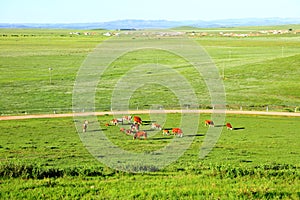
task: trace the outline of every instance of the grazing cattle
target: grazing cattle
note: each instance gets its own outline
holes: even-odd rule
[[[125,134],[126,133],[128,135],[132,134],[132,132],[130,129],[126,130]]]
[[[152,129],[157,129],[162,130],[162,129],[161,125],[160,125],[156,123],[152,123],[151,128]]]
[[[109,125],[109,123],[106,123],[105,126],[108,127]]]
[[[183,137],[183,133],[181,129],[179,128],[174,128],[173,127],[172,132],[175,136],[177,134],[179,137]]]
[[[214,122],[211,120],[205,120],[205,126],[207,126],[212,127],[210,126],[214,127]]]
[[[137,131],[133,137],[134,141],[137,137],[138,138],[140,139],[140,137],[144,137],[144,139],[147,139],[147,133],[144,131],[138,131],[138,133]]]
[[[228,130],[233,130],[233,128],[231,124],[230,123],[226,123],[226,126]]]
[[[132,124],[131,127],[131,131],[133,131],[131,132],[136,131],[136,132],[140,130],[139,129],[140,124]]]
[[[169,135],[169,130],[164,129],[163,131],[163,135]]]
[[[123,119],[121,118],[115,119],[117,118],[113,119],[109,122],[113,125],[118,125],[120,123],[124,124],[123,123]]]
[[[86,132],[87,131],[88,121],[86,119],[83,124],[83,132]]]
[[[132,118],[132,116],[123,116],[122,119],[124,121],[131,122]]]
[[[110,122],[111,124],[116,126],[117,124],[118,126],[118,120],[116,119],[112,119]]]
[[[126,133],[128,135],[129,135],[133,132],[129,129],[126,130],[125,128],[120,128],[120,131]]]
[[[133,119],[134,123],[138,124],[142,124],[142,119],[138,116],[134,116],[134,118]]]
[[[120,132],[125,132],[125,128],[121,127],[123,128],[120,128]]]
[[[117,118],[117,122],[120,123],[122,123],[123,125],[123,120],[124,122],[123,118]]]

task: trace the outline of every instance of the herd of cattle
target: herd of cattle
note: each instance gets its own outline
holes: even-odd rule
[[[123,127],[120,128],[120,131],[125,133],[128,135],[133,135],[133,139],[139,138],[139,140],[142,136],[145,139],[147,139],[147,132],[143,130],[140,130],[140,126],[141,126],[143,122],[141,118],[142,117],[137,116],[131,117],[133,116],[123,116],[122,118],[118,119],[113,119],[109,122],[111,123],[107,123],[106,126],[114,125],[115,126],[120,124],[124,125],[124,122],[130,125],[129,129],[126,129]],[[170,130],[168,129],[162,129],[162,127],[160,124],[156,123],[152,123],[151,126],[151,130],[162,130],[163,134],[164,135],[168,135],[170,134]],[[183,135],[183,133],[181,129],[179,128],[172,128],[171,131],[172,134],[177,135],[180,137],[184,136]]]
[[[111,120],[110,123],[106,123],[105,126],[116,126],[120,124],[125,125],[130,125],[127,129],[123,127],[120,128],[120,131],[127,134],[128,135],[133,135],[133,139],[139,139],[142,137],[147,140],[147,132],[144,130],[140,130],[140,127],[143,123],[141,117],[137,116],[123,116],[122,118],[114,119]],[[156,123],[151,123],[151,130],[161,130],[163,135],[168,135],[172,134],[177,136],[179,137],[183,137],[183,132],[181,128],[167,128],[163,129],[162,126]],[[204,124],[205,126],[214,127],[214,122],[211,120],[205,120]],[[226,125],[227,129],[232,130],[234,129],[230,123],[226,123]],[[86,132],[87,124],[85,121],[84,126],[84,132]]]
[[[205,120],[204,124],[206,125],[204,126],[214,127],[214,122],[211,120]],[[233,130],[233,128],[231,124],[230,123],[226,123],[226,126],[228,130]]]

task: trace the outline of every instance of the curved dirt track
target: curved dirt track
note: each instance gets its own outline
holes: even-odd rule
[[[88,116],[95,115],[99,116],[104,115],[133,114],[138,114],[159,113],[200,113],[198,114],[205,113],[209,113],[207,114],[214,113],[231,114],[252,115],[260,115],[281,116],[300,117],[300,112],[292,113],[294,112],[277,112],[255,111],[248,111],[226,110],[227,111],[219,110],[133,110],[131,111],[122,111],[108,112],[110,111],[104,112],[93,112],[77,113],[55,114],[39,114],[29,115],[7,116],[0,116],[0,121],[3,120],[18,120],[25,119],[46,118],[60,118],[67,117],[84,116]]]

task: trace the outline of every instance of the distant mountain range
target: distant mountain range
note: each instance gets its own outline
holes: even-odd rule
[[[91,23],[0,23],[0,28],[36,28],[59,29],[105,29],[109,30],[124,29],[162,29],[179,27],[184,26],[189,26],[197,28],[210,28],[227,27],[250,26],[270,26],[277,25],[296,24],[300,24],[300,18],[246,18],[244,19],[234,19],[218,20],[206,21],[202,20],[188,21],[179,21],[157,20],[120,20],[107,22]]]

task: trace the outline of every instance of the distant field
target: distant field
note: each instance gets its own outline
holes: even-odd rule
[[[294,30],[298,30],[300,29],[300,25],[298,24],[289,24],[291,25],[287,25],[269,26],[249,26],[231,27],[212,28],[198,28],[187,26],[185,26],[174,28],[174,30],[187,31],[194,31],[219,32],[223,31],[244,32],[250,32],[248,31],[254,32],[268,30],[287,30],[291,29]]]
[[[104,40],[103,36],[94,37],[74,36],[69,34],[70,30],[12,30],[2,29],[0,35],[8,35],[0,37],[0,43],[2,47],[0,51],[0,62],[1,76],[0,80],[1,90],[1,103],[0,113],[5,114],[35,113],[52,112],[55,110],[59,111],[65,109],[69,111],[71,107],[72,90],[77,71],[87,54],[93,50],[96,46]],[[52,71],[48,70],[52,67]]]
[[[5,115],[32,113],[54,113],[71,112],[72,104],[72,91],[77,71],[88,54],[99,44],[107,38],[102,35],[103,31],[92,31],[97,35],[85,36],[69,35],[75,30],[42,30],[0,29],[0,36],[0,67],[1,71],[0,78],[1,95],[0,104],[0,114]],[[220,77],[224,77],[228,108],[240,109],[241,105],[245,109],[265,109],[268,104],[270,109],[290,111],[294,111],[300,105],[299,90],[299,51],[300,37],[296,35],[270,35],[272,36],[241,38],[232,38],[212,36],[197,38],[196,40],[209,54],[219,69]],[[205,108],[210,106],[210,98],[203,80],[193,73],[193,69],[183,60],[173,55],[163,51],[140,50],[125,55],[117,60],[108,70],[102,78],[107,81],[98,87],[98,92],[105,90],[105,95],[97,96],[96,103],[96,110],[110,110],[110,95],[115,84],[123,73],[131,69],[134,64],[151,62],[171,66],[187,78],[196,90],[199,103]],[[162,87],[158,87],[154,85],[149,85],[134,92],[130,105],[131,109],[148,109],[151,104],[161,104],[166,108],[178,107],[178,103],[171,92]],[[155,95],[152,90],[156,91],[159,95]],[[148,96],[148,98],[139,98],[143,96]],[[160,94],[169,94],[164,96]]]
[[[253,38],[245,38],[241,39],[235,38],[219,38],[199,39],[199,43],[204,46],[220,70],[221,75],[224,77],[224,82],[226,89],[227,101],[229,105],[233,104],[245,106],[254,105],[254,106],[273,105],[298,106],[300,102],[298,101],[300,92],[297,81],[300,77],[298,45],[300,41],[298,37],[255,37]]]

